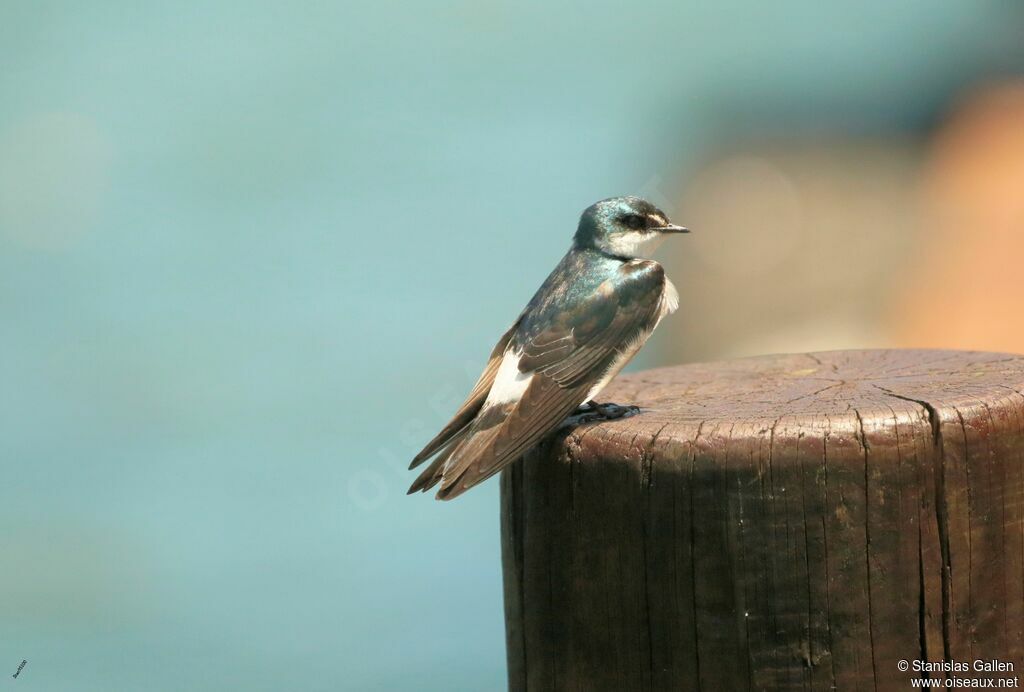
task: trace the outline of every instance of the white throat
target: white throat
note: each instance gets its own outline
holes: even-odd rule
[[[613,235],[604,242],[605,249],[615,255],[632,258],[650,258],[665,239],[664,233],[638,231],[627,233],[617,233]]]

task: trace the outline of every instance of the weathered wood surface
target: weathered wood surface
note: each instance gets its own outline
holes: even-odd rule
[[[502,526],[509,675],[511,690],[582,690],[909,689],[910,674],[897,670],[898,661],[999,659],[1024,668],[1024,356],[944,351],[852,351],[779,356],[653,370],[619,378],[601,399],[643,407],[635,417],[575,426],[509,469],[502,475]]]

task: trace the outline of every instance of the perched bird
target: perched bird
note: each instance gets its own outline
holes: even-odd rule
[[[437,455],[408,491],[425,491],[440,483],[437,499],[452,499],[501,470],[558,428],[564,419],[584,404],[605,417],[622,416],[623,408],[593,402],[595,397],[638,351],[663,317],[678,308],[678,294],[659,263],[646,259],[668,234],[689,232],[686,228],[671,224],[666,215],[649,202],[635,197],[618,197],[597,202],[583,212],[571,247],[510,328],[498,341],[480,378],[450,422],[413,458],[410,469]]]

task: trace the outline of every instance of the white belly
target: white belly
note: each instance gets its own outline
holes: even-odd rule
[[[518,365],[523,353],[509,350],[505,353],[485,402],[485,407],[500,405],[512,401],[519,401],[532,379],[533,373],[523,373],[519,371]]]

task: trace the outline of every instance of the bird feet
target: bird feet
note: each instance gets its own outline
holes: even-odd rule
[[[585,421],[600,420],[612,420],[635,414],[640,412],[640,408],[636,406],[624,406],[612,403],[598,403],[592,400],[578,407],[573,415],[586,416]]]

